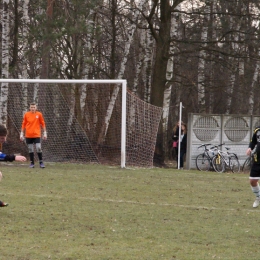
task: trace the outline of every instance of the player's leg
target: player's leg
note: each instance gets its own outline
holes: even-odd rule
[[[260,190],[258,180],[259,182],[260,176],[260,165],[256,164],[253,164],[250,173],[250,178],[249,176],[250,181],[250,185],[253,193],[254,193],[256,197],[254,202],[253,205],[254,208],[258,207],[260,202]]]
[[[36,146],[36,150],[39,160],[40,168],[45,168],[45,166],[43,162],[42,150],[41,145],[41,140],[40,138],[36,138],[35,141]]]
[[[26,143],[28,148],[30,160],[30,166],[28,167],[33,168],[34,168],[34,156],[33,141],[35,139],[31,138],[26,138]]]

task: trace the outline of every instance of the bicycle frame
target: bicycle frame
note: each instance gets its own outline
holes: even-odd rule
[[[229,148],[227,147],[225,147],[227,151],[223,151],[218,148],[225,144],[220,144],[222,145],[215,146],[217,150],[217,154],[214,158],[213,161],[213,165],[214,169],[218,172],[222,172],[225,171],[226,168],[228,168],[233,172],[239,172],[240,170],[240,166],[238,158],[236,154],[234,153],[230,153],[228,152]]]
[[[221,157],[225,163],[226,166],[229,167],[229,160],[230,156],[228,152],[224,152],[224,151],[218,149],[217,151],[217,155]]]

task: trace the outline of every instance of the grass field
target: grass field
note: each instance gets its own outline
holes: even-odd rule
[[[259,231],[258,224],[260,209],[252,209],[254,197],[249,186],[247,174],[232,174],[169,169],[123,169],[101,165],[47,164],[45,169],[29,169],[27,165],[14,164],[1,164],[1,170],[4,177],[0,185],[0,200],[10,203],[8,207],[0,208],[1,226],[0,259],[25,260],[57,259],[72,260],[81,259],[100,260],[117,259],[124,260],[145,259],[150,260],[165,259],[169,260],[184,259],[258,259]]]

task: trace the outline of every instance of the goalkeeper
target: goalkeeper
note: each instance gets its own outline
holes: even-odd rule
[[[29,152],[30,160],[30,168],[34,168],[34,144],[35,144],[40,166],[40,168],[45,168],[43,161],[42,151],[41,146],[41,127],[43,130],[43,139],[45,140],[47,139],[47,135],[45,123],[44,118],[41,112],[37,111],[37,108],[36,103],[31,103],[30,106],[30,111],[26,112],[24,115],[21,130],[20,136],[20,140],[23,141],[25,137]]]
[[[16,161],[22,161],[20,162],[26,161],[26,158],[24,156],[16,155],[8,155],[1,152],[0,153],[0,161],[9,161],[11,162],[15,160]],[[0,124],[0,145],[2,149],[2,144],[6,141],[7,135],[7,130],[5,126]],[[9,204],[1,201],[0,202],[0,207],[4,207],[8,205]],[[0,171],[0,182],[2,178],[2,173]]]

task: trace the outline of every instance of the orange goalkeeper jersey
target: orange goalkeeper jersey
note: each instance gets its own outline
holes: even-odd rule
[[[37,111],[34,113],[31,112],[31,111],[24,113],[24,116],[22,124],[22,128],[23,132],[25,129],[25,137],[28,138],[36,138],[41,137],[41,127],[44,128],[45,126],[45,122],[42,113]]]

